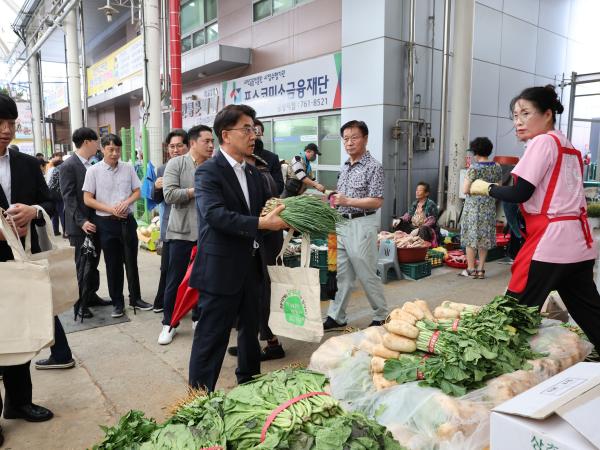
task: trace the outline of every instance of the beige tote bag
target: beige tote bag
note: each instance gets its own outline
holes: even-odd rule
[[[14,260],[4,262],[0,262],[0,280],[2,280],[0,288],[0,366],[6,366],[22,364],[32,359],[41,349],[52,344],[54,337],[54,327],[51,278],[47,260],[32,261],[10,224],[4,216],[4,210],[0,209],[0,229],[13,253]]]
[[[268,270],[271,281],[271,293],[269,326],[274,334],[278,336],[283,336],[302,341],[311,342],[320,342],[324,334],[323,326],[321,317],[319,268],[310,268],[310,239],[308,235],[302,235],[301,254],[301,267],[290,268],[283,266],[283,255],[291,240],[293,233],[289,232],[286,237],[275,266],[268,266]]]

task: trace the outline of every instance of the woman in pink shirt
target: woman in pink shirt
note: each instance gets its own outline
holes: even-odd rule
[[[575,149],[562,133],[554,128],[557,114],[562,113],[563,108],[552,85],[543,87],[534,87],[526,89],[511,102],[517,138],[528,144],[523,156],[512,172],[515,182],[513,186],[503,187],[480,180],[474,181],[469,192],[473,195],[487,195],[511,203],[519,203],[526,223],[526,239],[514,262],[507,294],[516,298],[523,304],[541,307],[552,290],[557,290],[572,316],[596,347],[600,349],[600,296],[593,279],[593,268],[598,251],[587,222],[586,203],[583,188],[583,165],[581,153]]]

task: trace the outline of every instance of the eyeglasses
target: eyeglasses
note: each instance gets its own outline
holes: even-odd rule
[[[348,137],[344,137],[343,140],[344,143],[350,142],[354,142],[362,138],[364,136],[355,135]]]
[[[173,149],[177,148],[181,149],[185,147],[186,145],[183,143],[179,143],[175,144],[169,144],[168,147],[169,149]]]
[[[258,127],[254,127],[247,126],[239,128],[228,129],[225,131],[242,130],[246,136],[253,134],[257,136],[262,136],[262,130]]]
[[[513,123],[517,123],[518,122],[522,123],[526,123],[530,118],[536,114],[536,111],[531,112],[527,111],[525,111],[518,114],[513,114]]]

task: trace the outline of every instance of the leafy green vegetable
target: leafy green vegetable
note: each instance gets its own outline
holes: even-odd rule
[[[159,428],[153,432],[148,441],[141,445],[140,450],[194,450],[215,445],[206,440],[201,430],[181,424],[169,424]]]
[[[149,439],[152,433],[159,427],[154,420],[145,418],[143,412],[135,410],[131,410],[121,418],[116,426],[112,427],[100,426],[105,433],[105,437],[103,441],[92,448],[95,450],[111,450],[136,449],[140,447],[137,444],[144,442]]]

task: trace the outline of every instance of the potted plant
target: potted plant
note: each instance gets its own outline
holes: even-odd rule
[[[588,221],[590,229],[600,228],[600,202],[590,202],[587,206]]]

